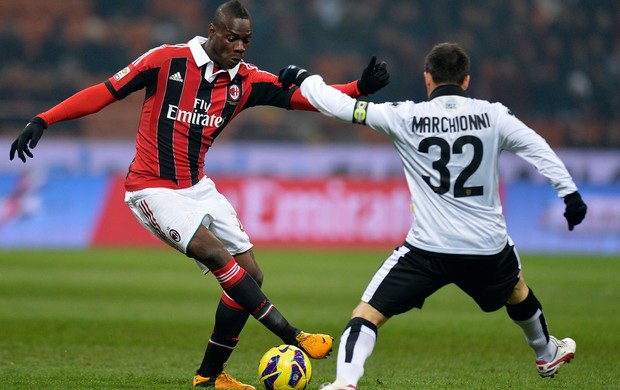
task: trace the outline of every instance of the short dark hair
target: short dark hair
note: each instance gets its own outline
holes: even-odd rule
[[[222,4],[216,9],[213,21],[214,24],[219,25],[224,25],[226,17],[231,17],[237,19],[246,19],[251,20],[251,16],[249,12],[245,6],[241,2],[237,0],[232,0],[226,2]]]
[[[461,85],[470,71],[470,59],[468,55],[462,47],[455,43],[446,42],[435,45],[427,55],[425,59],[424,70],[431,75],[434,82],[438,84],[449,83],[454,83]]]

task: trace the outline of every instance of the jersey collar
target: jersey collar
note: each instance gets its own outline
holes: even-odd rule
[[[222,69],[215,72],[213,72],[215,64],[209,57],[203,47],[204,44],[207,40],[207,38],[200,36],[196,36],[188,42],[188,44],[197,66],[201,67],[206,65],[205,78],[208,82],[212,82],[218,74],[226,72],[229,74],[231,80],[235,77],[238,72],[241,63],[237,64],[234,68],[225,70]]]
[[[444,84],[446,85],[441,85],[435,88],[429,96],[429,101],[437,97],[455,95],[467,97],[466,92],[460,86],[453,84]]]

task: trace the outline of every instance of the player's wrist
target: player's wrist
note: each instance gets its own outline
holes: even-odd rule
[[[41,117],[39,116],[35,116],[29,121],[32,123],[38,125],[44,129],[47,129],[48,125],[46,121]]]
[[[301,85],[306,78],[308,78],[311,74],[305,69],[299,69],[299,70],[295,79],[295,83],[297,86],[301,86]]]
[[[576,191],[572,193],[567,195],[563,198],[566,205],[573,204],[583,201],[582,200],[581,196],[578,191]]]
[[[304,80],[311,75],[307,70],[294,65],[290,65],[281,69],[279,73],[278,80],[281,84],[283,89],[287,90],[293,85],[300,87]]]

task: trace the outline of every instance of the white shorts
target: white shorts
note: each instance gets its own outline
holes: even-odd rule
[[[218,192],[213,181],[206,177],[192,187],[178,190],[163,188],[149,188],[137,191],[127,191],[125,195],[125,201],[141,224],[148,230],[174,248],[185,254],[189,243],[196,233],[200,225],[204,225],[220,240],[232,256],[247,251],[253,246],[243,228],[234,208],[223,195]],[[205,267],[199,264],[205,272]]]

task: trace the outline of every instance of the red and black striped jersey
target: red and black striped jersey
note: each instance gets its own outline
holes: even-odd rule
[[[204,163],[205,155],[215,139],[230,121],[244,109],[260,105],[266,105],[291,109],[291,98],[294,94],[294,89],[284,91],[274,74],[260,70],[253,65],[243,62],[229,70],[216,70],[202,46],[206,38],[196,37],[187,43],[174,45],[163,45],[147,52],[105,82],[108,89],[119,100],[140,89],[145,89],[146,93],[139,124],[136,145],[136,155],[130,166],[126,182],[126,190],[133,191],[150,187],[185,188],[196,184],[204,175]]]

